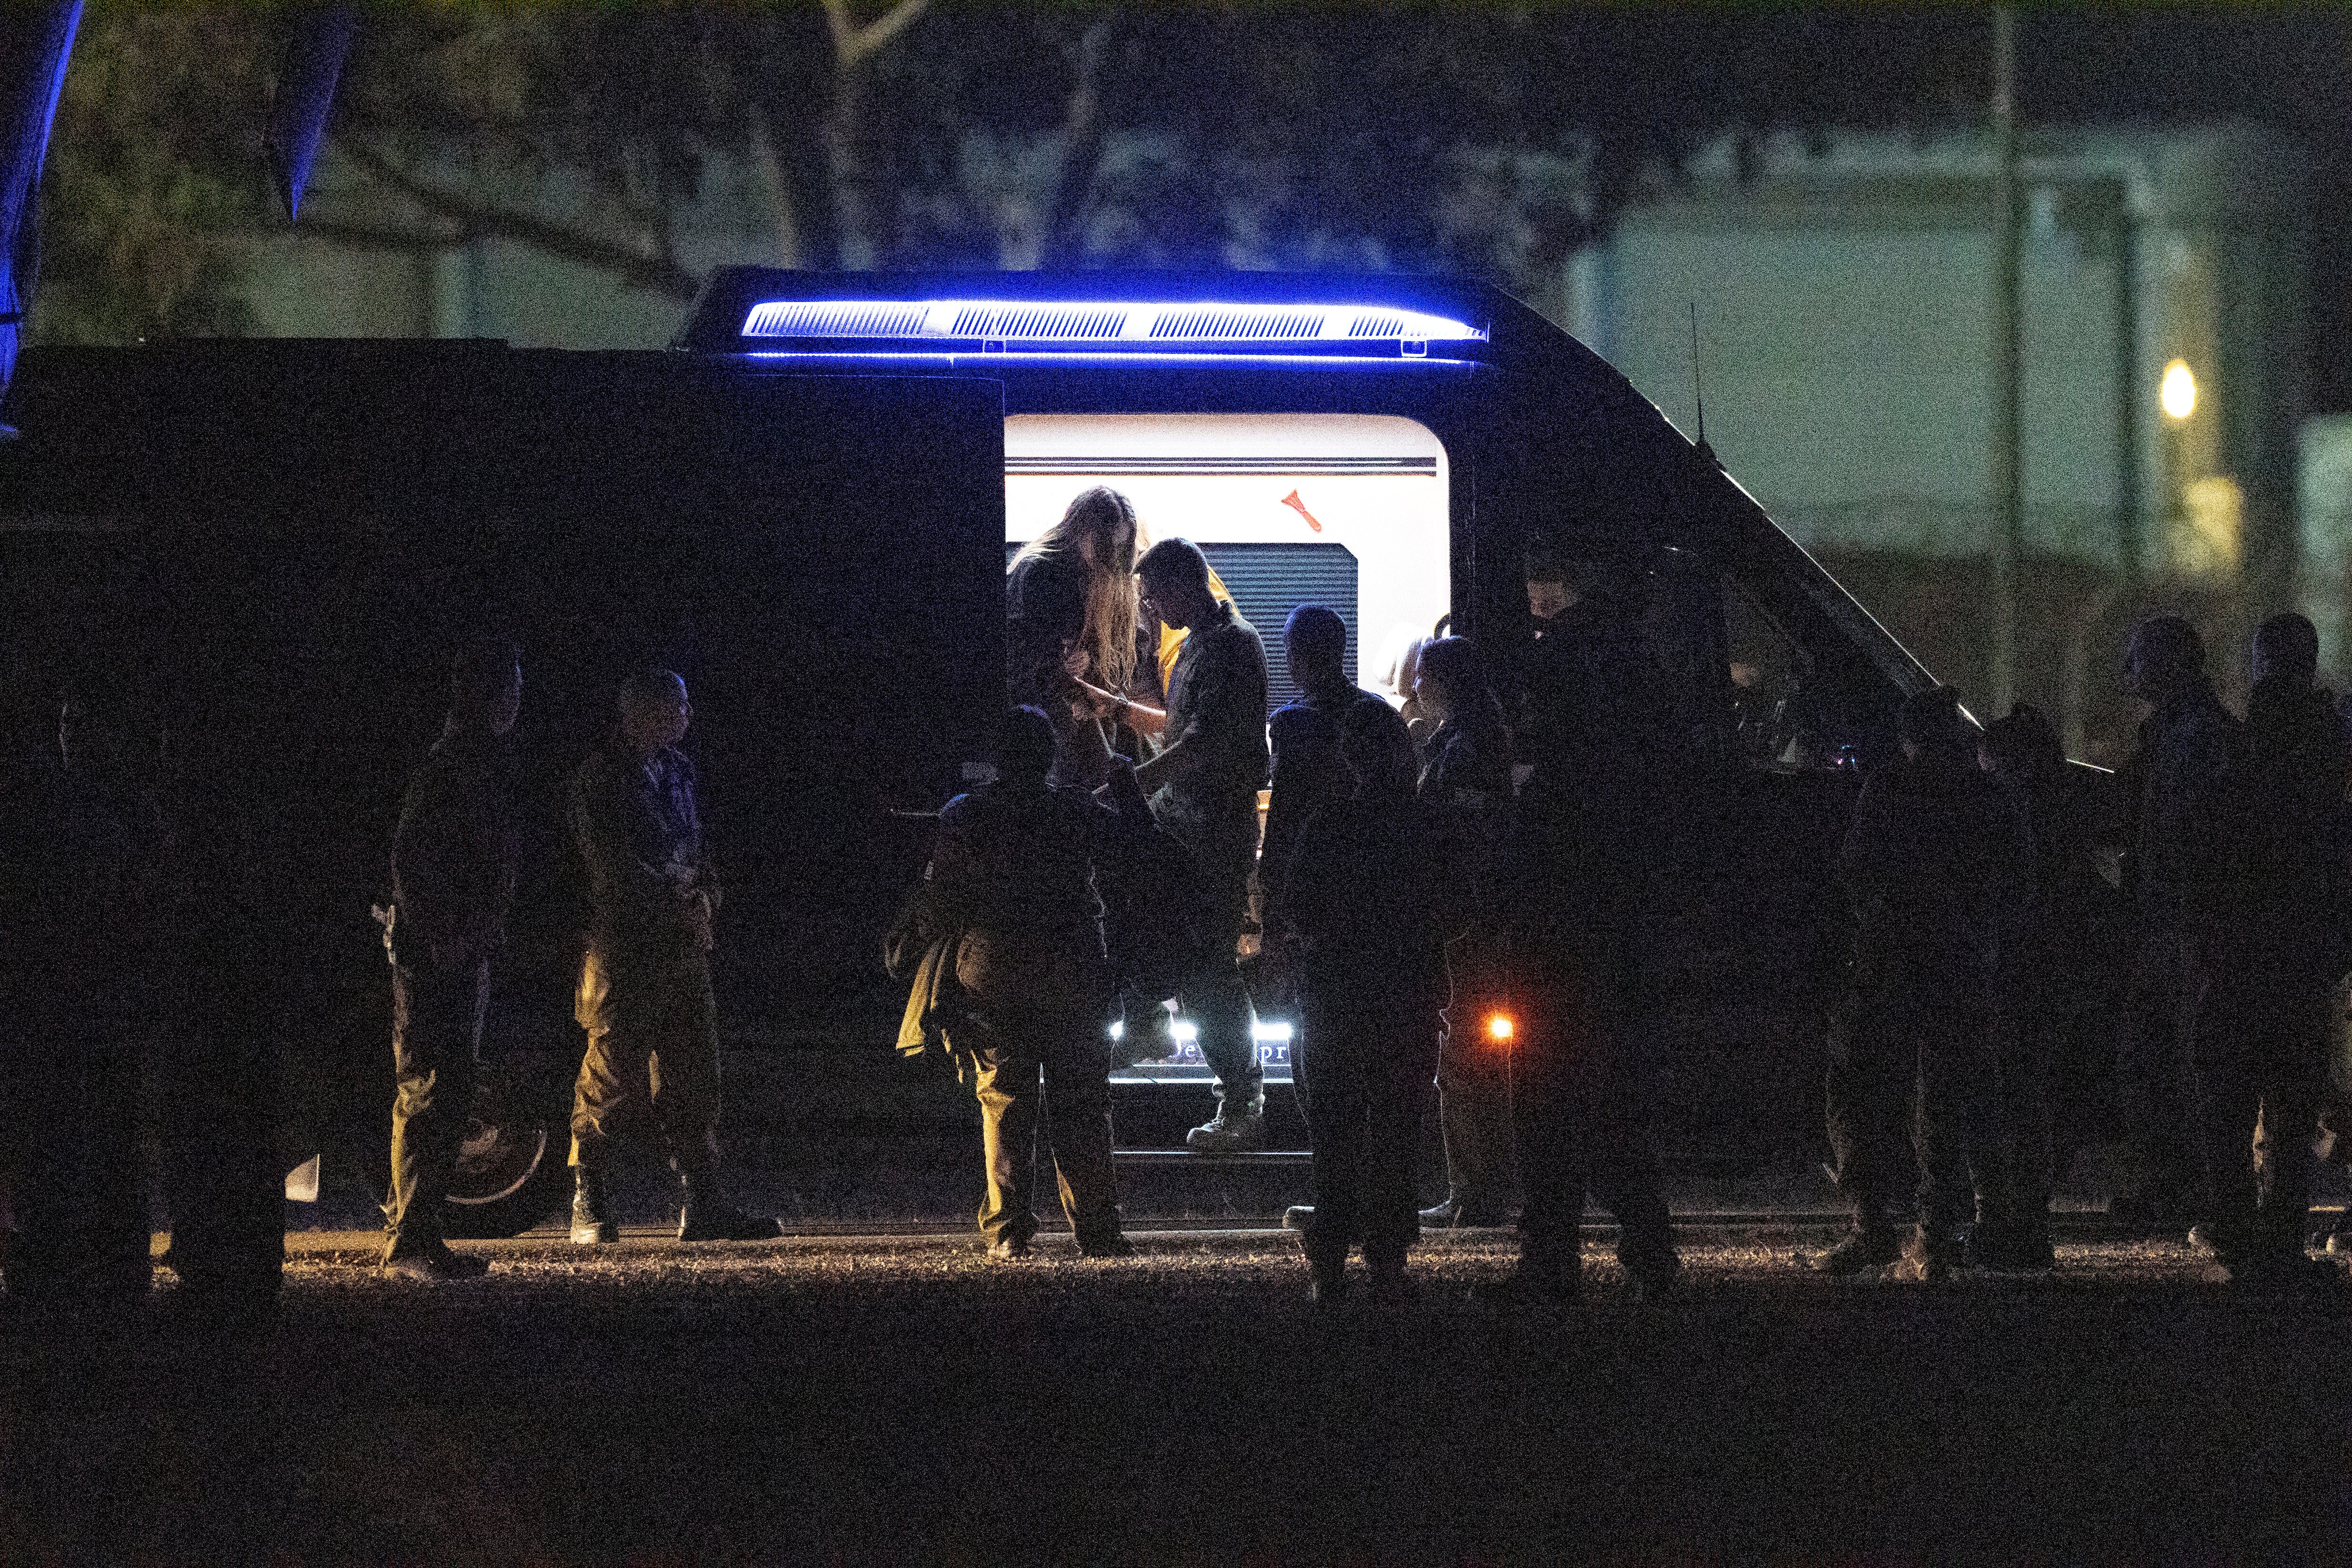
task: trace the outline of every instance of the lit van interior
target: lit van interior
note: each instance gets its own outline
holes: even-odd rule
[[[1334,609],[1348,627],[1347,670],[1361,685],[1400,702],[1391,675],[1408,644],[1433,632],[1450,606],[1451,579],[1447,458],[1436,436],[1414,420],[1389,416],[1325,415],[1012,416],[1006,426],[1007,556],[1047,528],[1079,493],[1099,485],[1119,489],[1133,502],[1147,538],[1187,537],[1202,548],[1241,615],[1259,631],[1267,649],[1270,710],[1299,696],[1284,658],[1280,631],[1292,608],[1310,603]],[[1210,1075],[1185,1019],[1126,1019],[1118,1033],[1150,1031],[1119,1053],[1155,1052],[1120,1071],[1125,1081],[1205,1081]],[[1287,1080],[1295,1021],[1260,1016],[1255,1030],[1269,1081]]]

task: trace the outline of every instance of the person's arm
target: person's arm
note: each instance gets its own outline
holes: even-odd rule
[[[1128,725],[1140,734],[1157,736],[1164,731],[1168,714],[1162,710],[1148,706],[1081,679],[1078,684],[1097,714]]]
[[[1312,745],[1307,725],[1298,710],[1278,710],[1269,725],[1273,762],[1269,805],[1266,812],[1260,863],[1260,877],[1269,911],[1277,904],[1294,840],[1305,819],[1307,782],[1311,764],[1302,753]]]
[[[1290,931],[1310,942],[1332,930],[1332,913],[1338,895],[1332,874],[1334,856],[1326,842],[1328,816],[1319,812],[1302,826],[1282,878],[1283,895],[1279,913]]]

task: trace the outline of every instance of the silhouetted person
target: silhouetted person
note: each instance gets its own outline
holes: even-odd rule
[[[1611,845],[1611,822],[1574,809],[1557,794],[1523,795],[1496,855],[1491,910],[1501,923],[1508,987],[1512,1120],[1523,1203],[1518,1268],[1500,1294],[1509,1303],[1546,1309],[1572,1303],[1580,1292],[1582,1219],[1588,1194],[1601,1198],[1620,1224],[1617,1255],[1638,1298],[1654,1299],[1669,1289],[1680,1269],[1653,1137],[1656,1065],[1637,1027],[1637,899],[1629,892],[1622,843]]]
[[[2056,734],[2039,710],[2022,703],[1988,727],[1978,749],[1981,766],[2008,787],[2022,810],[2032,851],[2032,905],[2021,938],[2005,951],[1998,977],[1999,1021],[1994,1039],[1991,1118],[1976,1161],[1979,1219],[1970,1235],[1970,1259],[1993,1269],[2046,1269],[2053,1259],[2047,1218],[2053,1184],[2087,1132],[2086,1107],[2107,1066],[2101,1058],[2120,913],[2117,896],[2097,868],[2100,813],[2087,781],[2069,765]]]
[[[1571,811],[1618,811],[1639,802],[1641,764],[1649,745],[1643,721],[1650,676],[1640,618],[1603,589],[1580,587],[1565,558],[1548,541],[1537,540],[1527,551],[1524,566],[1530,614],[1505,667],[1510,678],[1505,701],[1520,760],[1533,769],[1528,786],[1540,800],[1557,796]]]
[[[1338,614],[1321,605],[1301,605],[1286,620],[1283,635],[1290,672],[1301,689],[1301,698],[1276,710],[1268,725],[1272,758],[1270,798],[1260,859],[1260,878],[1268,936],[1278,931],[1282,884],[1300,830],[1316,811],[1350,793],[1351,782],[1339,754],[1339,730],[1346,714],[1360,703],[1386,703],[1349,679],[1345,670],[1346,627]]]
[[[2309,1205],[2311,1144],[2326,1068],[2335,986],[2347,966],[2347,888],[2342,862],[2347,770],[2352,748],[2328,693],[2315,687],[2317,635],[2304,616],[2284,614],[2263,623],[2252,642],[2254,681],[2236,761],[2209,795],[2205,864],[2191,868],[2200,989],[2192,1037],[2203,1159],[2210,1185],[2210,1233],[2217,1259],[2234,1283],[2292,1284],[2333,1280],[2335,1269],[2304,1257],[2304,1230]],[[2258,1197],[2252,1151],[2258,1118],[2268,1141],[2269,1180]]]
[[[442,1229],[448,1187],[476,1096],[479,1024],[485,1011],[492,963],[505,945],[519,857],[503,741],[519,716],[522,677],[515,646],[494,639],[462,649],[453,665],[450,706],[441,736],[407,784],[393,847],[394,911],[385,937],[393,963],[394,1056],[398,1088],[393,1111],[384,1272],[424,1283],[486,1273],[487,1260],[450,1250]]]
[[[1169,681],[1162,749],[1136,771],[1160,824],[1192,850],[1219,916],[1219,929],[1199,972],[1179,990],[1180,1005],[1196,1028],[1199,1047],[1215,1076],[1218,1110],[1213,1120],[1188,1133],[1188,1145],[1207,1152],[1252,1149],[1264,1143],[1262,1075],[1253,1033],[1252,1009],[1238,964],[1237,944],[1247,917],[1248,882],[1257,846],[1256,796],[1267,771],[1265,660],[1260,637],[1232,605],[1213,595],[1205,557],[1189,541],[1170,538],[1154,545],[1137,563],[1145,611],[1188,634]]]
[[[2185,1226],[2200,1215],[2204,1185],[2192,1134],[2186,1052],[2197,985],[2189,927],[2193,913],[2190,871],[2210,796],[2235,752],[2240,724],[2221,704],[2204,673],[2205,651],[2195,628],[2177,616],[2157,616],[2136,627],[2126,652],[2126,679],[2131,694],[2151,707],[2118,782],[2124,814],[2124,883],[2134,925],[2133,953],[2116,1061],[2116,1094],[2132,1157],[2132,1169],[2110,1208],[2119,1219]]]
[[[605,744],[581,764],[571,784],[571,826],[589,876],[593,923],[578,992],[577,1016],[588,1037],[575,1088],[571,1160],[577,1180],[571,1236],[576,1243],[606,1243],[618,1239],[605,1184],[613,1125],[638,1103],[648,1109],[684,1194],[678,1240],[772,1239],[778,1226],[738,1211],[718,1188],[716,1124],[720,1111],[719,1040],[709,957],[719,896],[705,853],[690,763],[677,749],[692,712],[684,680],[667,670],[647,669],[628,676],[620,689],[618,723]]]
[[[1134,577],[1139,532],[1135,510],[1124,494],[1097,486],[1075,497],[1060,519],[1020,551],[1006,573],[1008,699],[1012,704],[1036,706],[1054,722],[1060,742],[1055,778],[1068,784],[1101,784],[1108,754],[1097,719],[1085,705],[1088,685],[1118,697],[1130,695],[1144,660]]]
[[[1047,784],[1055,755],[1054,727],[1039,710],[1024,706],[1006,714],[996,748],[997,779],[943,808],[928,877],[931,921],[959,932],[953,965],[963,1013],[947,1030],[952,1047],[973,1065],[982,1113],[988,1193],[977,1220],[993,1258],[1014,1261],[1028,1257],[1037,1225],[1034,1208],[1034,1167],[1041,1113],[1048,1129],[1063,1206],[1082,1256],[1125,1256],[1133,1250],[1121,1235],[1113,1166],[1106,1022],[1115,991],[1105,956],[1097,875],[1117,869],[1130,829],[1085,792]]]
[[[1465,892],[1471,919],[1449,949],[1450,994],[1437,1072],[1439,1115],[1448,1185],[1445,1202],[1421,1214],[1424,1224],[1472,1226],[1499,1226],[1507,1218],[1516,1181],[1511,1124],[1508,1043],[1493,1038],[1487,1021],[1508,1009],[1507,969],[1498,916],[1489,906],[1489,862],[1512,805],[1513,741],[1475,645],[1463,637],[1441,637],[1423,646],[1416,673],[1417,696],[1435,722],[1418,784],[1419,797],[1448,814],[1459,852],[1452,875]]]
[[[1958,1260],[1959,1235],[1973,1208],[1969,1173],[1990,1081],[1996,963],[2018,932],[2031,899],[2031,858],[2022,817],[2010,793],[1976,765],[1976,736],[1948,688],[1912,696],[1897,716],[1902,752],[1867,780],[1840,856],[1840,873],[1857,918],[1852,981],[1831,1034],[1826,1115],[1841,1192],[1853,1208],[1853,1231],[1813,1264],[1841,1276],[1903,1259],[1919,1279],[1943,1279]],[[1916,1181],[1919,1218],[1906,1243],[1897,1238],[1892,1215],[1908,1182]]]
[[[1354,786],[1350,795],[1320,810],[1302,829],[1288,873],[1287,917],[1305,945],[1302,1040],[1313,1087],[1307,1108],[1314,1158],[1314,1211],[1302,1237],[1316,1300],[1332,1301],[1343,1291],[1349,1241],[1359,1236],[1374,1292],[1391,1299],[1403,1291],[1406,1255],[1418,1232],[1413,1175],[1422,1118],[1434,1071],[1446,989],[1444,942],[1454,933],[1460,910],[1444,816],[1413,795],[1417,758],[1403,721],[1383,702],[1351,706],[1341,721],[1340,749]]]

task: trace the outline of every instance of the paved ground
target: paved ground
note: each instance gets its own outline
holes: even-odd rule
[[[1055,1245],[1027,1267],[988,1266],[965,1239],[900,1237],[683,1249],[646,1239],[589,1258],[537,1239],[481,1247],[497,1261],[487,1281],[428,1291],[377,1279],[355,1241],[314,1237],[290,1259],[281,1321],[267,1339],[226,1346],[151,1326],[113,1336],[0,1331],[0,1562],[1430,1562],[1621,1558],[1686,1561],[2342,1561],[2352,1546],[2346,1471],[2352,1316],[2309,1301],[2240,1297],[2203,1284],[2185,1247],[2072,1239],[2045,1283],[1837,1287],[1788,1266],[1799,1232],[1755,1227],[1689,1235],[1690,1289],[1661,1308],[1634,1307],[1598,1248],[1588,1304],[1561,1318],[1511,1316],[1475,1299],[1509,1261],[1503,1235],[1431,1244],[1416,1258],[1422,1302],[1403,1310],[1308,1309],[1297,1258],[1279,1235],[1159,1233],[1137,1260],[1080,1263]]]

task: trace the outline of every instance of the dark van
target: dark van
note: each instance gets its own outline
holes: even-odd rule
[[[1648,886],[1647,991],[1671,1075],[1669,1142],[1687,1155],[1744,1163],[1814,1133],[1824,1001],[1843,950],[1841,902],[1828,878],[1860,776],[1892,748],[1895,710],[1932,679],[1720,468],[1599,357],[1508,297],[1476,285],[1383,277],[1037,275],[832,278],[744,268],[714,279],[679,339],[685,349],[779,373],[983,378],[1003,387],[1007,550],[1050,524],[1077,490],[1105,483],[1129,493],[1153,536],[1181,534],[1202,545],[1244,615],[1267,637],[1273,704],[1293,696],[1276,633],[1297,603],[1327,604],[1348,624],[1351,675],[1378,689],[1405,643],[1437,627],[1502,642],[1525,626],[1524,549],[1541,535],[1610,591],[1636,600],[1693,775],[1677,781],[1678,841]],[[1185,1110],[1206,1107],[1207,1071],[1178,1025],[1177,1052],[1121,1074],[1123,1100],[1139,1109],[1150,1087],[1189,1089]],[[1285,1077],[1293,1021],[1261,1016],[1258,1039],[1271,1079]]]
[[[730,889],[720,993],[736,1020],[768,1036],[881,1047],[895,1016],[877,942],[923,851],[921,816],[970,778],[1003,697],[1003,580],[1008,550],[1096,482],[1129,490],[1152,531],[1201,542],[1247,617],[1269,633],[1302,601],[1339,609],[1365,682],[1442,616],[1470,636],[1508,636],[1526,613],[1519,558],[1538,533],[1643,605],[1650,647],[1698,738],[1673,863],[1654,879],[1644,945],[1670,1073],[1670,1142],[1686,1152],[1738,1162],[1813,1138],[1821,1024],[1840,942],[1829,868],[1862,773],[1891,747],[1895,708],[1931,679],[1719,468],[1601,360],[1509,298],[1480,286],[1389,277],[834,276],[732,269],[712,280],[671,353],[567,353],[468,342],[227,342],[28,353],[5,405],[21,437],[0,451],[0,605],[10,746],[35,740],[68,687],[121,737],[191,858],[154,1003],[191,1089],[183,1121],[250,1145],[381,1070],[384,983],[370,922],[404,775],[436,730],[446,648],[473,631],[506,629],[529,650],[520,767],[539,787],[537,899],[522,919],[525,967],[544,988],[548,1060],[574,1049],[562,993],[572,907],[554,791],[604,722],[620,673],[656,661],[689,681],[707,805]],[[282,1169],[260,1156],[195,1162],[226,1236],[275,1224]],[[1207,1095],[1181,1060],[1142,1065],[1126,1094]],[[1262,1048],[1281,1063],[1287,1020],[1263,1020]]]

